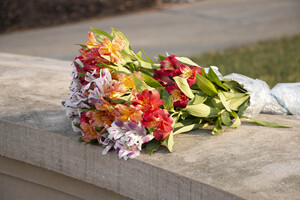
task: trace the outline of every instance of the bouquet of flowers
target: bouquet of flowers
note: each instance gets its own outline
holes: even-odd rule
[[[73,129],[82,133],[81,140],[87,143],[97,143],[104,147],[103,154],[115,149],[119,158],[127,159],[137,157],[144,146],[146,151],[150,155],[164,145],[171,153],[174,141],[174,135],[207,126],[212,125],[212,134],[219,134],[224,130],[224,126],[235,128],[241,124],[240,119],[250,103],[250,97],[247,91],[237,81],[220,78],[212,68],[205,70],[189,59],[184,57],[178,57],[174,55],[158,56],[159,63],[156,63],[145,54],[143,50],[137,53],[133,51],[126,36],[121,32],[113,28],[111,35],[101,30],[93,29],[88,35],[89,39],[85,45],[81,45],[80,56],[76,57],[73,63],[72,78],[69,97],[62,102],[68,116],[72,121]],[[259,124],[271,126],[282,126],[277,124],[264,122],[254,119]]]

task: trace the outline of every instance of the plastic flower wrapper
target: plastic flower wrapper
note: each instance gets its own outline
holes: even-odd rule
[[[73,129],[82,133],[81,140],[87,143],[97,143],[104,147],[104,154],[111,150],[115,150],[119,158],[133,158],[139,155],[144,146],[146,151],[150,155],[164,145],[172,152],[174,141],[174,135],[206,126],[212,126],[212,134],[217,135],[224,131],[224,126],[235,128],[241,124],[240,119],[250,103],[250,97],[246,89],[236,81],[227,79],[220,79],[222,75],[214,72],[212,68],[206,71],[188,58],[171,55],[166,57],[159,55],[159,63],[156,63],[147,56],[142,49],[138,54],[133,51],[126,36],[114,28],[111,34],[95,29],[91,29],[95,32],[89,32],[86,45],[81,45],[80,55],[76,57],[73,63],[72,79],[70,87],[70,96],[62,102],[68,116],[72,121]],[[277,124],[264,122],[254,119],[254,121],[262,125],[273,126],[281,126]],[[147,59],[142,58],[143,54]]]

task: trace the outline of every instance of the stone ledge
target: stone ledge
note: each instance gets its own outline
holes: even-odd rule
[[[223,134],[219,136],[211,136],[208,130],[199,130],[176,136],[174,150],[172,154],[162,147],[154,156],[149,156],[144,153],[136,159],[127,161],[119,160],[114,152],[102,156],[102,148],[94,145],[85,145],[76,141],[80,136],[73,133],[69,122],[60,107],[60,100],[66,97],[69,85],[71,68],[67,69],[68,63],[39,58],[19,56],[7,54],[0,54],[0,65],[2,82],[0,84],[1,88],[10,88],[4,90],[5,96],[1,99],[2,105],[0,111],[0,155],[37,166],[80,180],[134,199],[276,199],[295,199],[299,197],[300,167],[299,150],[300,138],[299,132],[300,121],[292,116],[280,116],[262,115],[258,118],[286,124],[295,127],[290,129],[270,128],[260,127],[247,122],[237,129],[229,129]],[[5,59],[5,64],[1,61]],[[19,91],[14,93],[9,91]],[[34,100],[34,104],[29,103]]]
[[[65,176],[30,164],[0,156],[0,181],[0,199],[3,200],[21,199],[30,200],[41,200],[41,196],[43,200],[70,200],[81,199],[98,200],[100,196],[102,200],[130,200],[127,198],[94,185]]]
[[[102,150],[99,146],[85,145],[67,137],[49,132],[35,129],[2,120],[0,121],[1,139],[1,155],[13,159],[21,161],[59,173],[85,182],[90,183],[128,197],[135,199],[197,199],[202,196],[205,199],[241,199],[230,194],[208,185],[183,176],[162,168],[158,165],[154,165],[139,159],[127,161],[119,160],[113,152],[107,155],[102,155]],[[144,155],[140,157],[145,157],[148,155]]]

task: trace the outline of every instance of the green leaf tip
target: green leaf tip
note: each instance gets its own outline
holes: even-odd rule
[[[243,118],[245,118],[251,120],[255,123],[262,126],[270,127],[285,128],[293,128],[293,127],[286,125],[279,124],[274,122],[269,122],[260,120],[255,118],[243,116]]]

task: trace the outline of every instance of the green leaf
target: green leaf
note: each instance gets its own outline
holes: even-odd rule
[[[133,95],[131,95],[131,93],[130,94],[121,96],[119,99],[120,100],[127,101],[125,102],[130,101],[131,101],[132,97],[133,99]]]
[[[118,65],[118,70],[114,72],[117,73],[122,73],[127,75],[131,75],[132,73],[130,70],[125,67],[124,67],[120,65],[119,67]]]
[[[245,103],[250,97],[249,96],[245,96],[240,98],[235,98],[228,100],[228,105],[231,110],[238,111],[239,107]]]
[[[173,103],[173,99],[171,95],[166,91],[163,91],[162,94],[162,99],[164,102],[163,107],[167,110],[169,111],[174,110]]]
[[[102,57],[110,62],[111,62],[111,57],[107,55],[101,55],[101,57]]]
[[[176,124],[174,129],[173,132],[174,135],[181,133],[187,132],[198,128],[201,127],[201,124],[199,124],[199,119],[197,120],[185,120],[181,122],[179,122]]]
[[[212,97],[214,98],[210,97],[206,102],[206,104],[210,106],[220,110],[224,109],[224,106],[218,96]]]
[[[80,129],[81,129],[80,124],[78,123],[73,123],[74,126]]]
[[[75,44],[81,46],[81,48],[86,49],[84,50],[88,50],[87,46],[85,45],[79,44]]]
[[[139,60],[140,61],[133,61],[134,64],[143,68],[148,69],[156,69],[160,67],[160,65],[158,64],[151,64],[151,63]]]
[[[229,109],[228,101],[227,103],[226,98],[222,91],[219,91],[218,95],[223,105],[227,111],[232,112],[230,108]]]
[[[262,126],[271,127],[287,128],[292,128],[291,126],[283,125],[273,122],[269,122],[260,120],[255,118],[243,116],[243,118],[249,119],[256,123],[257,124]]]
[[[197,93],[192,101],[191,102],[190,100],[191,104],[197,105],[195,104],[201,104],[205,102],[207,98],[207,95],[203,93]]]
[[[85,75],[87,74],[83,73],[77,73],[77,76],[83,78],[85,78]]]
[[[227,91],[228,91],[228,88],[224,85],[223,84],[220,80],[219,78],[215,73],[211,67],[210,66],[208,76],[209,80],[210,80],[215,83],[220,87]]]
[[[199,65],[188,58],[186,57],[176,57],[177,60],[184,64],[192,66],[196,66],[201,67]]]
[[[150,142],[146,143],[146,147],[145,149],[147,153],[147,154],[151,155],[160,148],[161,144],[161,142],[155,139],[152,139]]]
[[[212,131],[213,136],[214,135],[218,135],[224,131],[222,128],[221,121],[222,123],[221,117],[218,117],[217,121],[216,121]]]
[[[142,56],[142,51],[138,51],[140,52],[136,53],[137,56],[141,58]]]
[[[126,63],[131,63],[132,61],[132,56],[127,53],[124,51],[120,51],[120,52],[122,55],[121,63],[118,64],[118,66],[122,66],[128,64]]]
[[[159,54],[158,57],[160,61],[166,60],[166,57]]]
[[[235,92],[239,92],[246,93],[247,91],[248,90],[244,89],[242,85],[241,85],[237,82],[233,80],[227,79],[223,79],[223,84],[227,87],[232,91]]]
[[[113,37],[104,31],[97,29],[93,29],[95,28],[90,27],[91,30],[97,34],[102,35],[106,37],[111,40],[113,40]]]
[[[189,105],[183,110],[185,110],[191,115],[198,117],[206,117],[204,118],[211,117],[217,115],[219,111],[216,109],[212,107],[208,106],[204,104],[198,104],[196,105]]]
[[[112,99],[111,97],[111,101],[113,101],[115,103],[120,104],[124,104],[126,101],[122,99]]]
[[[238,98],[243,97],[249,95],[246,93],[241,93],[237,92],[239,93],[235,92],[223,92],[224,95],[227,100],[235,98]]]
[[[109,65],[102,62],[100,62],[96,64],[98,66],[102,68],[108,68],[113,70],[117,70],[118,68],[118,66],[113,65]]]
[[[150,76],[146,74],[142,73],[141,75],[144,80],[146,84],[152,87],[160,90],[164,90],[164,87],[156,80]]]
[[[133,80],[136,88],[139,93],[141,93],[145,90],[147,89],[151,90],[152,88],[145,83],[145,82],[140,79],[134,74],[133,75]]]
[[[200,68],[201,73],[202,71],[202,76],[208,79],[209,79],[207,74],[204,68]],[[200,74],[199,73],[199,75],[200,75]]]
[[[195,73],[196,77],[196,81],[197,85],[201,91],[202,90],[205,93],[210,96],[212,96],[216,94],[218,94],[218,93],[215,87],[212,82],[197,73]]]
[[[155,64],[153,60],[149,57],[147,55],[144,51],[143,49],[140,49],[148,60],[151,64]]]
[[[241,125],[241,122],[239,116],[234,112],[229,113],[235,118],[234,122],[233,123],[230,127],[231,128],[235,128]]]
[[[238,112],[238,116],[241,117],[242,117],[245,111],[250,105],[250,98],[247,100],[239,107]]]
[[[230,127],[233,123],[230,117],[230,114],[227,112],[223,112],[221,115],[221,119],[224,125]]]
[[[91,106],[90,108],[82,109],[79,110],[82,112],[86,112],[91,110],[95,110],[96,109],[95,106]]]
[[[85,145],[90,144],[98,144],[98,140],[97,139],[93,139],[88,142],[85,142]]]
[[[193,97],[194,99],[194,95],[191,90],[186,79],[178,76],[177,76],[175,77],[174,78],[174,79],[177,85],[184,94],[188,97],[192,99]]]
[[[173,132],[171,132],[171,134],[165,138],[166,144],[167,149],[168,147],[169,152],[172,152],[174,143]]]
[[[103,129],[103,127],[97,127],[96,125],[95,130],[101,132]]]

